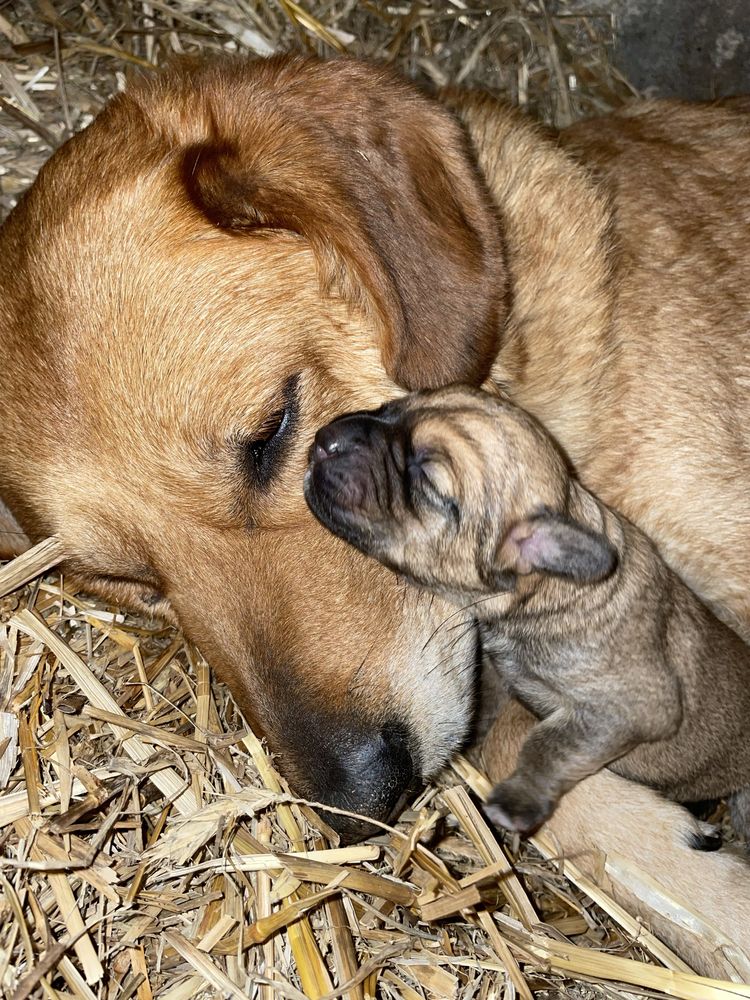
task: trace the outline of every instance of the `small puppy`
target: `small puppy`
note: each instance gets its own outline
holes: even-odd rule
[[[571,477],[561,452],[533,417],[502,399],[475,390],[455,388],[406,396],[373,412],[343,416],[318,431],[304,485],[307,502],[324,526],[414,582],[457,603],[479,621],[485,649],[499,669],[510,693],[541,719],[523,745],[514,774],[494,787],[487,810],[493,822],[526,835],[550,817],[560,798],[578,782],[605,766],[681,802],[728,796],[735,828],[747,839],[750,828],[750,648],[707,610],[663,561],[649,539],[628,520],[606,507]]]

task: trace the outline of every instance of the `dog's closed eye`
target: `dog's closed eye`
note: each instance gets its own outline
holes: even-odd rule
[[[263,490],[269,486],[276,468],[282,458],[297,422],[299,408],[298,391],[300,376],[296,374],[287,379],[283,391],[283,405],[269,414],[254,434],[243,442],[243,454],[245,467],[252,486]]]

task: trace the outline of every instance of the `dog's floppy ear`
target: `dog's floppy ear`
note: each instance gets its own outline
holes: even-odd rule
[[[498,225],[485,190],[467,152],[463,132],[450,113],[387,70],[349,60],[326,62],[288,57],[252,63],[238,63],[209,68],[222,85],[197,87],[207,100],[214,91],[220,98],[210,109],[213,137],[188,149],[184,162],[184,179],[192,198],[216,225],[237,230],[282,229],[301,234],[313,245],[326,286],[370,309],[379,327],[385,368],[394,381],[411,390],[459,381],[479,384],[487,376],[495,356],[505,308],[506,272]]]
[[[504,569],[510,569],[521,575],[537,572],[566,577],[579,582],[595,582],[606,578],[615,570],[618,558],[616,550],[605,536],[595,532],[573,520],[559,515],[549,514],[522,521],[512,527],[502,542],[497,555]]]

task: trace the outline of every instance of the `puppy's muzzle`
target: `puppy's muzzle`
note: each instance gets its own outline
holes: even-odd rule
[[[355,413],[335,420],[318,431],[311,449],[309,466],[305,482],[305,496],[313,512],[325,526],[361,547],[362,535],[372,533],[375,526],[403,493],[401,480],[404,468],[404,448],[396,422],[386,410],[369,413]]]

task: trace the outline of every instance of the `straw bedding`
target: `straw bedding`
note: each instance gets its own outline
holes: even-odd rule
[[[335,835],[309,804],[294,798],[258,739],[248,730],[224,687],[215,683],[204,660],[173,630],[69,592],[60,574],[34,575],[58,552],[52,540],[0,570],[0,895],[0,989],[14,1000],[61,997],[189,1000],[194,994],[238,997],[445,998],[624,997],[634,992],[708,1000],[728,996],[724,988],[691,975],[689,968],[567,863],[559,862],[543,837],[511,850],[497,841],[466,788],[485,795],[487,780],[464,759],[418,797],[397,824],[361,846],[339,848]],[[750,996],[750,988],[735,986],[735,995]]]
[[[296,800],[204,660],[177,632],[76,593],[53,568],[61,553],[52,539],[0,571],[0,993],[13,999],[186,1000],[199,996],[372,998],[614,998],[665,995],[705,1000],[750,992],[702,980],[556,853],[543,836],[523,845],[498,842],[474,804],[487,790],[486,779],[463,759],[418,797],[393,828],[357,847],[342,848],[312,805]],[[476,7],[466,2],[391,3],[199,2],[194,0],[64,3],[0,3],[0,214],[8,210],[53,149],[90,119],[133,69],[143,71],[174,53],[223,48],[261,54],[292,47],[318,52],[347,51],[389,61],[423,82],[475,84],[500,92],[554,125],[619,105],[632,93],[608,61],[614,27],[610,19],[577,3],[516,0]]]

